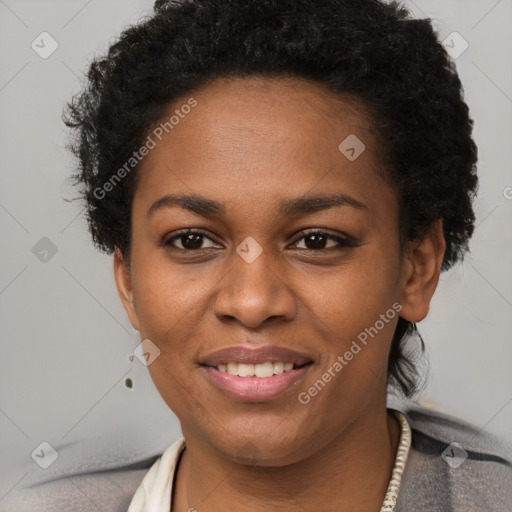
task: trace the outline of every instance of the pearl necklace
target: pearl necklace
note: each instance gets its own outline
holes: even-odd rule
[[[411,430],[407,420],[403,414],[395,410],[393,411],[401,426],[401,433],[394,466],[391,477],[383,503],[379,512],[394,512],[397,498],[401,482],[402,476],[405,466],[411,443]]]

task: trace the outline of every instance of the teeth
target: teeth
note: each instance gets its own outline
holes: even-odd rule
[[[219,364],[217,368],[222,372],[226,372],[231,375],[246,377],[269,378],[273,375],[281,374],[285,371],[291,371],[293,368],[293,363],[273,362],[269,362],[253,365],[255,364],[248,364],[231,362],[226,364]]]
[[[231,374],[232,375],[238,375],[238,364],[236,363],[228,363],[227,366],[227,373]]]
[[[284,369],[284,363],[280,362],[275,362],[273,365],[273,373],[275,374],[279,374],[283,373]]]
[[[254,365],[254,375],[257,377],[264,378],[271,377],[274,373],[274,367],[272,363],[268,362],[266,363]]]
[[[250,377],[254,376],[255,372],[255,365],[249,364],[238,364],[238,375],[242,377]]]

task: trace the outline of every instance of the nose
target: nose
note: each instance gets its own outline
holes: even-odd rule
[[[237,320],[247,327],[252,328],[258,328],[264,323],[276,318],[286,321],[293,319],[296,313],[296,301],[283,273],[278,270],[271,257],[263,252],[253,261],[246,261],[237,253],[233,253],[233,267],[219,283],[219,289],[215,297],[214,310],[217,317],[223,322]]]

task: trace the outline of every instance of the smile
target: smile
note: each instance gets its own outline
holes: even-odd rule
[[[243,377],[247,377],[266,378],[281,374],[298,368],[305,365],[298,366],[292,363],[284,362],[269,362],[257,364],[249,364],[232,362],[225,364],[220,364],[216,367],[219,371],[233,375]]]
[[[251,402],[261,402],[276,399],[291,391],[302,381],[313,364],[309,362],[299,366],[292,363],[272,362],[257,364],[246,364],[233,362],[216,366],[201,365],[200,367],[204,372],[208,381],[224,394],[238,401]]]

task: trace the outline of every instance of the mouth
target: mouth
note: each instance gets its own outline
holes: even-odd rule
[[[300,385],[305,379],[307,374],[313,365],[313,361],[301,364],[287,363],[279,361],[256,364],[247,364],[233,362],[211,366],[204,364],[199,365],[208,383],[225,396],[239,402],[266,402],[290,395],[296,387]]]
[[[313,364],[312,360],[301,364],[296,364],[291,362],[277,361],[267,361],[267,362],[255,364],[236,362],[221,363],[214,365],[200,364],[207,368],[212,368],[222,373],[226,373],[233,376],[238,376],[244,378],[254,378],[261,379],[270,378],[291,371],[300,369]]]
[[[208,382],[218,391],[237,401],[252,402],[262,402],[276,399],[290,393],[303,380],[315,361],[312,355],[281,346],[266,345],[255,347],[253,343],[224,348],[208,354],[198,361],[200,369]]]

